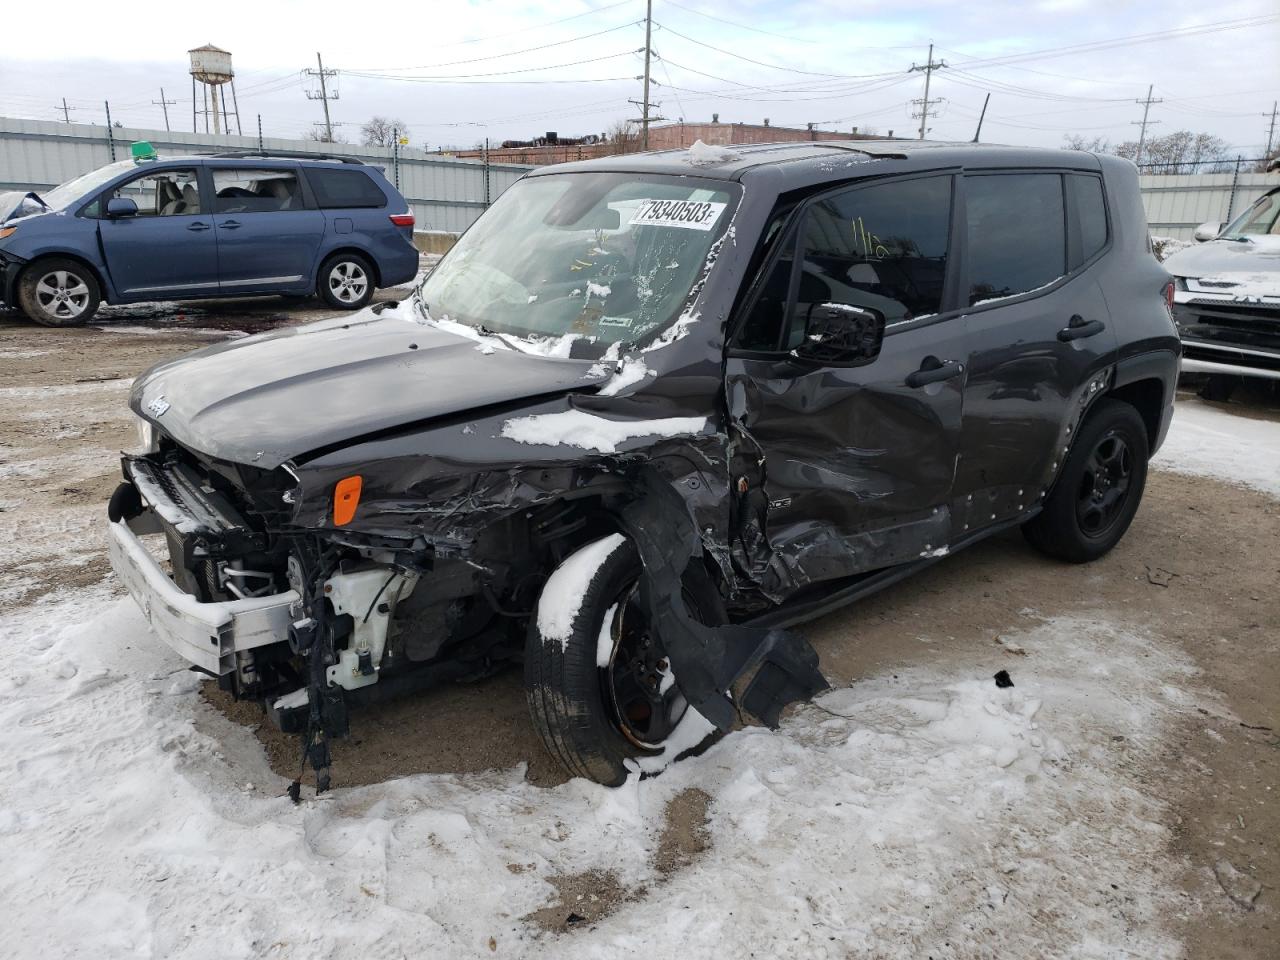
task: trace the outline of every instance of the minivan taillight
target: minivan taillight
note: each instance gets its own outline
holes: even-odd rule
[[[392,214],[389,218],[394,225],[401,227],[413,227],[415,223],[415,215],[411,212],[403,214]]]
[[[1172,315],[1175,299],[1175,283],[1171,280],[1164,287],[1163,292],[1166,305]]]

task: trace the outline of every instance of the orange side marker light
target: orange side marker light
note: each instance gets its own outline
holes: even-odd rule
[[[341,479],[335,486],[334,493],[333,522],[337,526],[344,526],[354,518],[361,494],[362,484],[362,477],[358,474]]]

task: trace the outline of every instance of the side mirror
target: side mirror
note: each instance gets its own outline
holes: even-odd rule
[[[108,200],[106,208],[106,215],[110,218],[119,218],[132,217],[138,215],[138,208],[136,202],[130,198],[115,197]]]
[[[793,359],[826,366],[865,364],[875,359],[880,351],[885,328],[884,315],[871,309],[836,303],[814,304],[810,309],[804,341],[790,352]]]
[[[1215,239],[1221,232],[1223,225],[1221,222],[1205,222],[1196,227],[1193,234],[1194,238],[1197,242],[1205,242]]]

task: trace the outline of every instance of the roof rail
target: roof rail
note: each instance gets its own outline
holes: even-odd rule
[[[364,161],[358,158],[296,151],[234,151],[229,152],[201,155],[213,158],[262,158],[299,159],[333,161],[351,164],[363,165]]]

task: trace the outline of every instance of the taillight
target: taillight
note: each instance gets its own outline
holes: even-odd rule
[[[1175,284],[1171,279],[1165,286],[1163,291],[1166,305],[1172,315],[1174,304],[1175,288]]]
[[[415,215],[411,212],[403,214],[392,214],[389,218],[393,224],[399,227],[413,227],[415,223]]]

